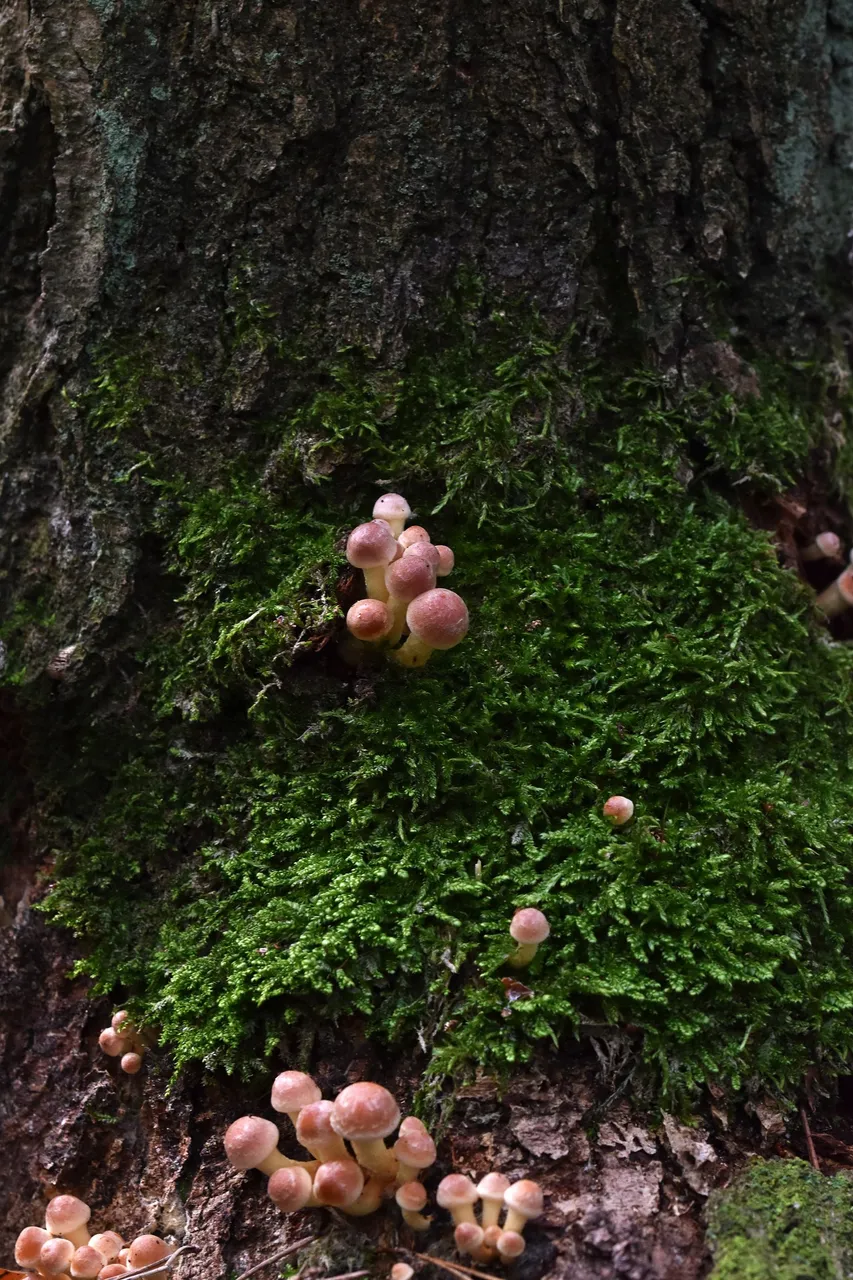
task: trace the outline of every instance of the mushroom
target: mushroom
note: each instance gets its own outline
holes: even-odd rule
[[[105,1029],[100,1033],[98,1041],[100,1047],[104,1053],[111,1057],[117,1057],[126,1052],[129,1047],[129,1042],[126,1036],[121,1035],[111,1027]]]
[[[431,539],[429,533],[423,526],[413,525],[397,534],[398,541],[404,551],[412,546],[416,544],[431,544]]]
[[[497,1225],[504,1202],[504,1195],[510,1184],[510,1180],[499,1172],[490,1172],[483,1177],[476,1188],[478,1194],[483,1203],[481,1214],[481,1222],[484,1229]]]
[[[468,610],[463,600],[455,593],[443,588],[435,588],[417,596],[409,606],[405,617],[411,635],[393,657],[404,666],[417,667],[425,664],[433,650],[447,650],[459,643],[468,632],[469,622]]]
[[[389,633],[393,622],[392,615],[387,605],[381,600],[369,598],[357,602],[349,610],[346,616],[346,625],[351,634],[361,641],[372,643],[377,642]]]
[[[821,608],[827,617],[834,617],[853,605],[853,564],[842,572],[837,579],[816,598],[816,605]]]
[[[484,1231],[478,1224],[470,1222],[463,1222],[456,1226],[454,1232],[454,1239],[457,1249],[461,1252],[470,1254],[476,1261],[487,1261],[493,1257],[493,1251],[484,1247]]]
[[[436,576],[434,567],[420,556],[404,554],[402,558],[389,565],[385,574],[385,583],[388,593],[388,604],[392,614],[392,628],[388,635],[388,642],[391,646],[396,643],[402,634],[407,615],[407,607],[418,597],[435,589]]]
[[[301,1145],[321,1162],[349,1160],[350,1154],[341,1138],[331,1127],[331,1117],[334,1105],[330,1100],[319,1100],[304,1106],[299,1112],[296,1124],[296,1136]]]
[[[626,824],[634,814],[634,803],[626,797],[620,796],[611,796],[605,803],[603,807],[603,816],[615,826],[620,826]]]
[[[428,1229],[431,1223],[431,1219],[424,1217],[420,1211],[426,1206],[427,1194],[425,1189],[419,1181],[408,1181],[397,1187],[395,1194],[396,1201],[401,1210],[404,1221],[415,1231],[424,1231]]]
[[[440,556],[437,548],[428,542],[416,542],[407,547],[403,553],[403,558],[416,557],[425,560],[437,575],[440,564]]]
[[[130,1245],[127,1264],[129,1270],[134,1270],[152,1265],[167,1258],[171,1252],[170,1246],[158,1236],[151,1234],[143,1234],[133,1240]],[[150,1273],[150,1277],[164,1277],[167,1273],[164,1269]]]
[[[134,1075],[139,1072],[143,1064],[143,1060],[140,1054],[136,1052],[128,1052],[123,1055],[120,1062],[120,1066],[122,1071],[129,1075]]]
[[[335,1100],[331,1120],[332,1128],[342,1137],[349,1141],[359,1162],[365,1169],[382,1177],[394,1178],[397,1170],[396,1158],[383,1141],[399,1124],[400,1112],[396,1101],[386,1089],[374,1083],[360,1082],[346,1087]]]
[[[311,1076],[301,1071],[286,1071],[279,1074],[273,1083],[271,1095],[271,1106],[278,1112],[287,1114],[295,1128],[301,1108],[322,1099],[321,1091]]]
[[[127,1268],[129,1255],[129,1246],[121,1249],[116,1260],[116,1261],[126,1268]]]
[[[387,1178],[371,1177],[367,1182],[362,1193],[355,1202],[342,1208],[344,1213],[353,1216],[366,1216],[376,1211],[381,1207],[384,1189],[388,1182]]]
[[[116,1280],[117,1277],[126,1275],[127,1267],[121,1263],[116,1262],[105,1265],[99,1273],[98,1280]]]
[[[314,1194],[319,1204],[346,1210],[355,1205],[365,1188],[365,1180],[362,1171],[354,1160],[347,1157],[342,1159],[336,1159],[322,1164],[315,1175]]]
[[[398,1262],[393,1265],[390,1272],[390,1280],[411,1280],[414,1275],[414,1270],[409,1264],[402,1262]]]
[[[504,1193],[504,1203],[507,1209],[507,1213],[504,1225],[504,1233],[522,1233],[528,1220],[538,1217],[543,1210],[543,1194],[539,1184],[530,1180],[521,1180],[511,1184]]]
[[[49,1232],[36,1226],[28,1226],[21,1231],[16,1241],[14,1254],[16,1263],[27,1271],[33,1272],[38,1268],[41,1249],[51,1238]]]
[[[449,546],[442,544],[437,544],[436,549],[439,554],[439,565],[436,571],[438,577],[444,577],[451,573],[455,564],[455,554]]]
[[[279,1132],[275,1124],[263,1118],[255,1116],[245,1116],[233,1122],[226,1132],[224,1141],[227,1158],[233,1166],[239,1169],[256,1168],[270,1177],[277,1169],[301,1167],[313,1172],[317,1162],[295,1162],[283,1155],[278,1151]]]
[[[524,1252],[526,1243],[522,1235],[516,1231],[504,1230],[499,1236],[496,1243],[497,1250],[502,1260],[511,1260],[516,1258]]]
[[[387,522],[393,533],[396,540],[402,532],[406,521],[411,515],[411,509],[407,501],[400,494],[390,493],[382,496],[375,502],[372,513],[374,518]]]
[[[510,934],[518,945],[516,951],[508,958],[508,962],[512,967],[521,968],[530,964],[542,942],[546,940],[550,933],[550,925],[545,915],[536,908],[521,908],[515,912],[510,925]]]
[[[70,1266],[70,1276],[84,1280],[95,1280],[104,1266],[106,1261],[102,1254],[90,1245],[82,1246],[74,1251]]]
[[[379,519],[357,526],[350,534],[347,541],[346,558],[350,564],[363,570],[367,592],[370,597],[383,601],[387,600],[387,591],[385,585],[385,570],[397,553],[397,541],[386,521]]]
[[[801,553],[802,561],[813,561],[825,558],[832,559],[841,559],[842,544],[838,535],[832,532],[822,532]]]
[[[455,1224],[466,1223],[476,1223],[473,1206],[479,1198],[475,1185],[466,1175],[452,1174],[445,1177],[439,1184],[436,1195],[438,1204],[449,1211]]]
[[[40,1251],[37,1266],[39,1271],[48,1276],[58,1276],[67,1273],[75,1252],[75,1246],[70,1240],[63,1238],[53,1238],[44,1243]]]
[[[130,1029],[128,1010],[119,1010],[112,1016],[111,1023],[111,1028],[119,1033],[123,1026],[126,1031]]]
[[[493,1253],[496,1249],[498,1240],[502,1232],[502,1228],[498,1225],[492,1225],[484,1228],[484,1237],[483,1241],[484,1247],[488,1249]]]
[[[399,1126],[399,1135],[402,1136],[412,1131],[416,1130],[421,1133],[427,1133],[426,1127],[421,1120],[414,1116],[409,1116],[402,1119]]]
[[[118,1233],[110,1231],[93,1235],[89,1242],[90,1246],[99,1252],[107,1263],[113,1261],[124,1247],[124,1241]]]
[[[417,1180],[422,1170],[431,1166],[436,1161],[436,1146],[430,1135],[424,1130],[407,1129],[405,1133],[401,1131],[393,1149],[399,1164],[397,1175],[397,1184],[402,1185]]]
[[[317,1200],[313,1197],[313,1189],[311,1176],[305,1168],[290,1167],[277,1169],[269,1179],[267,1186],[268,1195],[283,1213],[292,1213],[317,1204]]]
[[[63,1236],[76,1247],[89,1244],[90,1236],[85,1224],[89,1221],[91,1214],[89,1206],[76,1197],[69,1195],[60,1195],[49,1201],[46,1212],[46,1229],[54,1236]]]

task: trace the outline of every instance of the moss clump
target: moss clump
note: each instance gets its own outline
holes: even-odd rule
[[[350,351],[283,418],[262,423],[210,486],[175,480],[151,453],[152,430],[140,440],[159,499],[153,516],[179,587],[174,613],[154,629],[124,726],[92,717],[86,744],[63,762],[72,825],[48,908],[91,946],[83,966],[105,989],[121,983],[174,1047],[178,1059],[245,1067],[251,1044],[272,1046],[287,1022],[359,1012],[375,1036],[421,1035],[442,1070],[471,1057],[500,1067],[525,1055],[535,1040],[604,1019],[643,1027],[642,1053],[678,1088],[718,1072],[736,1081],[747,1071],[784,1083],[817,1054],[832,1061],[853,1046],[853,879],[850,650],[824,646],[805,591],[718,486],[750,475],[780,486],[813,435],[812,416],[780,391],[744,406],[705,391],[678,398],[653,378],[604,370],[580,358],[576,345],[499,315],[470,324],[462,313],[391,373]],[[380,480],[404,491],[423,520],[458,553],[453,585],[472,607],[470,639],[417,674],[386,666],[356,677],[335,660],[336,582],[345,567],[335,541],[370,508]],[[533,993],[505,1009],[500,975],[513,908],[526,903],[546,909],[553,933],[525,978]],[[634,798],[635,822],[614,833],[599,811],[611,791]],[[702,459],[717,487],[694,475]]]
[[[798,1159],[779,1161],[755,1161],[725,1191],[715,1194],[708,1205],[709,1239],[716,1261],[709,1280],[841,1280],[853,1274],[853,1186],[846,1176],[825,1177]]]

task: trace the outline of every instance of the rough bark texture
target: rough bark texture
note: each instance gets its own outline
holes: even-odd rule
[[[104,659],[99,677],[109,689],[114,655],[132,646],[133,617],[157,558],[139,536],[133,502],[107,483],[109,464],[80,432],[63,390],[85,384],[89,356],[108,335],[155,337],[166,365],[192,356],[204,375],[171,409],[177,464],[186,466],[196,439],[208,453],[240,449],[242,423],[286,394],[262,354],[234,373],[223,340],[235,281],[250,280],[253,302],[274,309],[291,333],[314,331],[320,350],[359,342],[389,361],[405,348],[408,327],[467,265],[494,289],[531,298],[554,321],[580,323],[593,347],[639,323],[650,357],[671,368],[725,322],[759,345],[802,345],[847,327],[853,114],[853,5],[847,0],[548,0],[416,3],[405,0],[274,3],[263,0],[0,0],[0,445],[3,505],[0,562],[6,585],[46,576],[53,583],[66,642]],[[185,1231],[203,1248],[186,1274],[213,1275],[249,1264],[272,1248],[280,1225],[255,1179],[228,1170],[217,1137],[246,1102],[237,1089],[184,1079],[167,1098],[165,1066],[132,1081],[115,1078],[93,1053],[106,1010],[66,977],[75,949],[30,910],[47,854],[30,811],[21,727],[10,704],[4,725],[15,847],[3,871],[0,939],[0,1263],[11,1263],[13,1240],[54,1188],[87,1195],[102,1226]],[[542,1174],[552,1205],[517,1275],[697,1277],[707,1268],[698,1207],[730,1165],[724,1128],[700,1157],[675,1122],[653,1134],[620,1102],[591,1145],[583,1126],[613,1087],[589,1053],[544,1063],[498,1101],[488,1084],[461,1097],[461,1123],[443,1146],[443,1165],[484,1172],[490,1147],[508,1173]],[[317,1053],[320,1080],[333,1088],[371,1067],[369,1045],[342,1053],[331,1039]],[[416,1070],[383,1064],[409,1089]]]

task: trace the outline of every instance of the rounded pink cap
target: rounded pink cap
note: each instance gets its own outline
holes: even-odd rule
[[[407,547],[403,553],[404,558],[415,556],[426,561],[437,575],[440,564],[440,556],[437,548],[430,543],[426,542],[415,542]]]
[[[820,534],[815,538],[815,542],[825,557],[837,557],[840,555],[842,546],[840,538],[834,532],[828,531]]]
[[[124,1246],[124,1241],[118,1233],[109,1230],[95,1235],[89,1240],[89,1246],[97,1250],[102,1256],[105,1262],[111,1262],[116,1258]]]
[[[389,518],[407,520],[411,514],[411,509],[405,498],[395,493],[390,493],[382,496],[375,502],[372,513],[374,518],[383,519]]]
[[[497,1249],[502,1258],[515,1258],[521,1255],[525,1251],[526,1243],[522,1235],[517,1232],[511,1231],[504,1231],[499,1236],[497,1242]]]
[[[15,1262],[29,1271],[35,1271],[41,1249],[51,1238],[49,1232],[36,1226],[28,1226],[22,1230],[17,1238],[15,1246]]]
[[[46,1226],[52,1235],[59,1236],[75,1231],[86,1224],[90,1220],[91,1210],[86,1203],[72,1195],[60,1195],[50,1200],[46,1210]]]
[[[103,1255],[96,1249],[87,1244],[76,1249],[71,1260],[70,1273],[77,1280],[95,1280],[105,1263]]]
[[[550,925],[545,915],[536,908],[522,908],[515,912],[510,925],[510,934],[516,942],[523,944],[538,944],[547,939],[550,933]]]
[[[75,1252],[75,1246],[68,1240],[60,1238],[52,1238],[43,1245],[39,1255],[38,1266],[39,1270],[49,1275],[60,1275],[67,1272]]]
[[[110,1027],[105,1029],[100,1033],[98,1041],[99,1045],[103,1052],[112,1057],[117,1057],[124,1053],[128,1046],[128,1042],[127,1037],[120,1035],[114,1028]]]
[[[418,556],[408,555],[404,553],[403,557],[389,566],[385,574],[385,585],[391,596],[408,603],[423,593],[430,591],[435,585],[436,577],[434,568],[425,560]]]
[[[307,1205],[312,1193],[312,1179],[305,1168],[283,1168],[275,1171],[268,1181],[267,1190],[269,1196],[280,1210],[285,1213],[296,1212]]]
[[[364,1176],[358,1164],[352,1160],[338,1160],[321,1164],[315,1175],[314,1184],[314,1196],[323,1204],[333,1207],[343,1208],[353,1204],[360,1196],[364,1188]]]
[[[168,1244],[156,1235],[150,1234],[143,1234],[132,1241],[129,1248],[128,1265],[131,1269],[135,1269],[158,1262],[167,1257],[172,1252]]]
[[[436,1161],[436,1149],[434,1141],[428,1133],[408,1128],[405,1133],[401,1131],[393,1149],[399,1162],[417,1169],[422,1169],[430,1166]]]
[[[374,641],[380,639],[390,631],[393,621],[391,613],[386,604],[373,598],[359,601],[350,608],[346,617],[346,624],[349,631],[358,639],[366,641]]]
[[[402,531],[398,539],[401,546],[406,549],[415,544],[421,543],[430,544],[431,542],[430,536],[427,530],[421,526],[413,525]]]
[[[450,1209],[469,1204],[474,1204],[479,1198],[476,1188],[469,1177],[459,1174],[451,1174],[442,1179],[437,1189],[436,1198],[439,1205],[443,1208]]]
[[[347,540],[346,557],[349,563],[358,568],[373,568],[389,564],[395,556],[397,549],[397,541],[389,526],[382,520],[374,520],[358,526],[351,532]]]
[[[232,1165],[239,1169],[253,1168],[266,1159],[277,1147],[280,1135],[276,1125],[266,1119],[255,1116],[244,1116],[233,1122],[226,1132],[224,1142],[227,1158]]]
[[[341,1137],[358,1141],[370,1141],[388,1136],[400,1123],[400,1112],[396,1101],[389,1091],[378,1085],[370,1082],[360,1082],[346,1087],[335,1100],[331,1121],[333,1128]]]
[[[531,1180],[521,1180],[510,1185],[504,1193],[504,1202],[506,1206],[528,1219],[537,1217],[541,1214],[544,1203],[543,1194],[540,1185]]]
[[[490,1172],[485,1175],[477,1185],[477,1192],[482,1199],[491,1199],[503,1202],[504,1194],[510,1185],[510,1180],[504,1175],[498,1172]]]
[[[630,820],[634,812],[634,803],[625,796],[611,796],[605,803],[603,807],[603,814],[614,825],[623,825]]]
[[[399,1186],[395,1193],[396,1202],[401,1209],[410,1212],[418,1212],[424,1208],[427,1200],[427,1192],[421,1183],[417,1181],[412,1181]]]
[[[297,1112],[307,1105],[321,1100],[321,1091],[312,1077],[301,1071],[286,1071],[279,1074],[273,1083],[271,1095],[271,1106],[278,1112],[284,1113]]]
[[[307,1105],[300,1109],[296,1124],[296,1134],[298,1141],[304,1145],[309,1144],[318,1139],[323,1140],[336,1136],[331,1126],[331,1116],[334,1104],[330,1101],[321,1099]]]
[[[449,546],[443,544],[439,544],[435,547],[439,554],[439,565],[437,569],[437,577],[447,576],[453,570],[455,563],[455,554]]]
[[[469,629],[469,615],[465,603],[455,592],[442,588],[436,588],[419,595],[409,606],[406,617],[410,632],[432,649],[445,650],[452,648],[464,638]]]
[[[416,1130],[422,1133],[427,1133],[426,1127],[421,1120],[413,1116],[409,1116],[402,1119],[399,1126],[399,1133],[401,1137],[411,1131]]]
[[[135,1052],[131,1052],[123,1055],[120,1062],[120,1066],[123,1071],[130,1075],[135,1075],[140,1071],[143,1064],[142,1056]]]

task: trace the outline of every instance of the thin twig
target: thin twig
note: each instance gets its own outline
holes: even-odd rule
[[[236,1280],[246,1280],[260,1271],[312,1244],[316,1241],[317,1236],[304,1238],[290,1245],[241,1274]]]
[[[412,1256],[432,1264],[457,1273],[475,1277],[479,1280],[498,1280],[498,1278],[492,1275],[466,1266],[460,1263],[449,1263],[430,1255],[412,1252]]]
[[[200,1253],[198,1246],[192,1245],[183,1245],[176,1249],[164,1259],[124,1273],[122,1280],[132,1280],[137,1277],[145,1277],[160,1274],[164,1269],[171,1271],[174,1267],[178,1258],[187,1253]]]
[[[366,1269],[345,1273],[331,1277],[324,1278],[324,1280],[361,1280],[361,1278],[369,1275],[371,1273]]]
[[[801,1105],[799,1109],[806,1142],[809,1159],[812,1166],[819,1172],[821,1171],[820,1165],[814,1145],[805,1106]]]

